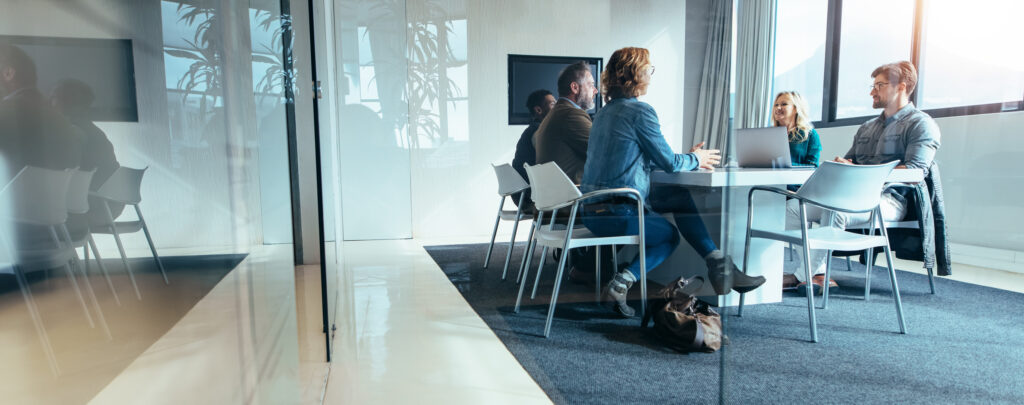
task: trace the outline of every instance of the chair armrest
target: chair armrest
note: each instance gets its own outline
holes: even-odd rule
[[[755,191],[763,191],[770,192],[782,195],[788,198],[794,198],[806,201],[811,201],[803,197],[802,197],[791,191],[774,187],[762,186],[755,186],[751,188],[748,194],[748,199],[752,198]]]
[[[826,210],[839,212],[854,213],[858,213],[863,211],[851,211],[834,207],[820,203],[808,198],[801,196],[794,192],[773,187],[761,186],[754,186],[748,194],[748,210],[751,203],[754,191],[766,191],[771,192],[785,196],[789,198],[793,198],[805,203],[826,209]]]
[[[887,191],[899,188],[917,188],[917,183],[896,182],[898,183],[888,183],[883,190],[883,193]]]
[[[543,211],[550,211],[567,207],[580,203],[584,200],[599,196],[619,194],[631,194],[637,196],[638,206],[642,206],[644,199],[638,190],[631,188],[616,188],[614,189],[608,189],[598,190],[584,194],[580,196],[557,205],[549,207],[537,207],[538,210]]]
[[[634,195],[641,204],[645,200],[638,190],[631,188],[616,188],[614,189],[606,189],[593,191],[582,195],[575,200],[577,201],[581,201],[595,197],[609,195],[616,195],[627,194]]]

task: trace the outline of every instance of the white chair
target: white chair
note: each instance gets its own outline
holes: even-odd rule
[[[523,191],[529,189],[530,185],[513,169],[511,165],[506,163],[498,166],[492,165],[498,181],[498,193],[501,197],[490,242],[485,260],[484,269],[488,267],[499,223],[503,220],[514,222],[512,236],[508,248],[501,279],[506,279],[508,268],[515,242],[519,222],[523,220],[533,220],[533,214],[523,214],[522,209],[525,198]],[[504,210],[506,199],[516,193],[520,193],[517,210]]]
[[[4,219],[3,226],[13,226],[0,233],[9,258],[0,267],[0,271],[13,273],[17,281],[54,374],[59,376],[59,368],[38,308],[35,303],[24,272],[35,269],[48,269],[63,267],[90,326],[96,327],[85,302],[79,285],[70,265],[75,252],[59,240],[58,229],[62,229],[67,218],[67,193],[72,170],[56,170],[27,166],[21,169],[10,182],[0,189],[0,217]],[[16,226],[30,226],[45,234],[41,241],[32,236],[35,232],[25,235],[14,235]],[[95,297],[91,295],[93,302],[99,310]],[[91,289],[87,280],[86,287],[91,294]],[[102,312],[98,312],[102,322]]]
[[[120,236],[121,234],[143,231],[151,251],[165,283],[170,284],[164,268],[161,262],[139,205],[141,201],[141,184],[145,171],[149,168],[137,169],[120,167],[91,195],[100,198],[107,216],[108,222],[102,226],[90,225],[91,233],[111,234],[114,238],[124,266],[128,272],[133,285],[137,284],[127,258]],[[137,220],[115,221],[110,208],[111,202],[134,206]],[[136,285],[136,293],[140,300],[141,296]]]
[[[73,233],[65,227],[65,235],[74,249],[82,248],[84,255],[84,264],[83,273],[88,277],[90,250],[91,249],[98,266],[101,270],[111,291],[117,305],[121,305],[120,301],[91,233],[88,228],[88,218],[83,218],[83,229],[75,229]],[[89,190],[92,178],[96,170],[88,171],[77,170],[73,172],[69,183],[67,197],[67,209],[69,214],[85,215],[90,211],[89,200]],[[77,263],[78,258],[76,253],[75,259]],[[138,290],[136,285],[137,295]]]
[[[548,338],[562,278],[570,249],[589,246],[639,245],[641,301],[641,320],[646,312],[646,265],[645,261],[643,197],[637,190],[629,188],[606,189],[583,194],[553,161],[535,166],[525,165],[531,186],[531,194],[538,211],[532,238],[528,246],[528,256],[532,256],[532,251],[537,244],[549,248],[561,248],[562,250],[544,330],[543,336]],[[632,195],[637,199],[638,215],[638,235],[600,237],[595,235],[585,228],[575,228],[575,219],[581,202],[594,197],[611,195]],[[553,219],[561,208],[570,208],[569,225],[563,228],[556,227],[552,220],[546,228],[542,226],[543,217],[548,211]],[[515,312],[519,311],[520,306],[529,268],[529,258],[526,263],[515,306]],[[598,277],[597,285],[599,290],[601,284]],[[595,269],[599,277],[600,269]]]
[[[917,220],[910,220],[908,221],[884,221],[884,227],[888,229],[921,229]],[[926,267],[929,283],[930,293],[935,294],[934,272],[932,267]],[[902,183],[894,183],[887,185],[886,190],[903,187],[913,188],[914,185]],[[866,301],[870,296],[870,283],[866,281],[864,295]],[[868,229],[873,228],[873,224],[859,227],[848,227],[848,229]],[[870,281],[870,270],[866,267],[866,280]],[[850,259],[847,255],[847,267],[850,268]]]
[[[888,268],[900,331],[905,335],[906,329],[901,301],[886,230],[882,223],[879,207],[880,196],[885,180],[896,165],[896,161],[878,165],[850,165],[832,162],[824,162],[797,192],[771,187],[755,187],[748,193],[748,213],[743,268],[747,269],[751,238],[762,238],[802,245],[805,280],[812,280],[810,265],[810,249],[857,251],[868,249],[868,268],[872,268],[873,248],[882,246],[888,259]],[[752,201],[755,191],[764,191],[778,194],[799,200],[801,230],[752,229],[753,207]],[[808,229],[807,204],[833,211],[849,213],[871,213],[869,224],[880,226],[881,235],[864,235],[826,226]],[[818,341],[813,288],[806,288],[811,338],[814,343]],[[826,287],[823,299],[823,308],[827,307],[828,291]],[[739,310],[741,315],[745,298],[741,294]],[[829,266],[826,266],[825,281],[829,278]]]

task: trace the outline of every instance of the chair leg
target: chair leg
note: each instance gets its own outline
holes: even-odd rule
[[[818,342],[818,336],[816,324],[816,320],[815,307],[813,295],[813,287],[811,287],[812,280],[810,257],[810,250],[805,240],[802,249],[803,249],[804,269],[806,278],[805,279],[808,284],[807,288],[805,288],[807,299],[809,318],[811,337],[811,342]]]
[[[141,300],[141,294],[136,282],[133,272],[127,260],[127,257],[121,240],[118,232],[117,231],[113,216],[106,201],[102,201],[107,215],[111,230],[111,233],[114,238],[120,254],[124,266],[129,275],[132,284],[137,296],[137,300]]]
[[[871,277],[872,270],[874,265],[874,256],[873,248],[869,248],[867,251],[866,260],[865,280],[864,295],[864,300],[867,301],[870,299]]]
[[[99,253],[99,252],[92,235],[90,234],[87,241],[86,248],[87,252],[91,248],[94,257],[105,278],[117,305],[122,306],[118,295],[112,283],[112,281]]]
[[[521,264],[516,276],[516,284],[520,283],[525,279],[522,275],[525,269],[532,260],[532,255],[536,244],[534,239],[534,235],[537,225],[535,222],[531,227],[527,240],[527,244],[526,249],[524,252]]]
[[[506,280],[509,265],[514,248],[518,226],[521,219],[521,215],[517,213],[517,217],[514,222],[512,234],[507,251],[505,262],[501,278],[502,280]]]
[[[535,299],[539,283],[539,280],[542,274],[542,270],[545,263],[548,250],[548,247],[544,247],[538,264],[537,272],[530,299]],[[563,251],[563,256],[565,253]]]
[[[142,229],[146,238],[151,251],[163,278],[166,284],[170,284],[164,267],[158,255],[146,222],[138,205],[134,206],[137,215],[142,226]]]
[[[747,234],[745,238],[744,251],[743,259],[742,263],[744,273],[748,268],[750,245],[750,228],[747,229]],[[743,310],[745,302],[745,293],[740,293],[739,304],[737,310],[737,316],[742,317]]]
[[[26,279],[19,268],[15,268],[14,271],[16,279],[38,335],[39,335],[41,343],[52,373],[56,376],[60,376],[60,370],[50,340],[43,324],[39,310],[34,301]]]
[[[595,246],[596,253],[595,254],[595,301],[600,302],[600,290],[601,288],[599,280],[600,280],[601,266],[601,250],[602,246]]]
[[[891,286],[893,293],[894,301],[896,308],[900,330],[900,334],[906,334],[907,330],[904,317],[900,294],[893,264],[893,260],[892,253],[887,244],[884,249],[887,258],[889,275],[891,282]]]
[[[644,323],[647,318],[647,289],[646,276],[647,268],[646,270],[645,247],[642,241],[639,249],[640,275],[639,279],[641,291],[641,299],[640,324],[642,328],[648,326]],[[642,233],[643,228],[640,228]]]
[[[85,302],[84,296],[82,295],[80,287],[69,263],[64,263],[63,267],[69,280],[72,285],[77,298],[79,301],[90,327],[95,327],[95,324]],[[54,242],[56,247],[61,248],[62,246],[53,227],[50,227],[49,231],[51,236],[51,240]]]
[[[522,278],[520,283],[516,301],[514,309],[514,313],[519,313],[521,303],[528,275],[530,264],[529,266],[529,262],[525,262],[522,273]],[[528,254],[530,256],[532,256],[532,251],[535,246],[531,241],[531,246],[527,246],[530,250]]]
[[[488,267],[496,235],[501,218],[502,209],[504,205],[505,197],[503,196],[499,204],[499,205],[490,241],[483,268],[485,269]]]
[[[847,255],[845,260],[847,269],[847,271],[852,271],[852,269],[851,260],[849,255]]]
[[[821,309],[827,309],[828,302],[829,298],[829,284],[831,267],[832,255],[832,250],[826,250],[826,266],[824,278],[823,289],[823,296]]]
[[[566,262],[569,255],[569,249],[563,249],[555,279],[555,282],[549,307],[543,335],[546,339],[549,335],[559,291]],[[538,268],[538,275],[540,274]]]
[[[66,239],[67,245],[73,253],[72,260],[75,265],[74,267],[83,270],[83,279],[86,292],[90,299],[97,314],[98,321],[103,328],[104,332],[108,339],[112,339],[108,325],[105,320],[105,317],[96,297],[94,290],[92,287],[88,274],[78,258],[77,251],[73,246],[72,240],[66,226],[62,224],[59,226]]]
[[[930,266],[927,269],[929,283],[931,294],[936,294],[935,290],[935,286],[933,270]]]

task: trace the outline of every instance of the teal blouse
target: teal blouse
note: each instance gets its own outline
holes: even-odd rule
[[[799,142],[789,142],[791,157],[791,163],[795,166],[811,166],[815,167],[819,166],[820,154],[822,148],[818,133],[812,128],[806,140]]]

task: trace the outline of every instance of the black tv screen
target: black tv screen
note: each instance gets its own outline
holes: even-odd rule
[[[544,56],[509,54],[508,59],[508,90],[509,108],[508,119],[509,125],[524,125],[529,124],[531,117],[530,112],[526,106],[526,101],[530,93],[539,89],[549,90],[557,98],[557,82],[558,76],[562,69],[571,64],[582,60],[589,64],[596,84],[600,91],[600,77],[603,67],[603,58],[592,57]],[[588,110],[588,114],[594,114],[602,105],[601,93],[595,97],[595,108]]]
[[[134,122],[138,121],[135,75],[132,46],[132,41],[128,39],[104,39],[16,36],[0,36],[0,42],[8,43],[24,50],[36,65],[39,90],[46,96],[50,96],[58,83],[65,79],[76,79],[90,86],[95,96],[91,115],[95,121],[121,121]]]

